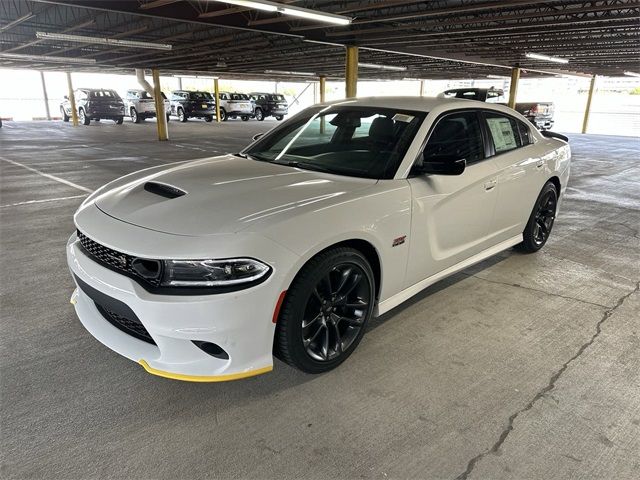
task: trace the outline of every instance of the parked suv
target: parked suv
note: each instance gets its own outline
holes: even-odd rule
[[[220,105],[220,112],[221,120],[225,121],[229,118],[236,118],[239,116],[243,121],[247,121],[249,118],[254,116],[254,104],[251,99],[247,94],[237,93],[221,92],[219,93]]]
[[[114,121],[118,124],[122,124],[125,113],[125,106],[123,101],[115,90],[107,89],[93,89],[81,88],[74,91],[77,112],[80,122],[85,125],[89,125],[91,120],[109,119]],[[71,115],[71,103],[66,95],[60,106],[60,110],[64,121],[68,122]]]
[[[181,122],[186,122],[190,117],[200,118],[204,118],[206,122],[211,122],[215,115],[215,100],[209,92],[201,91],[194,91],[178,90],[171,93],[171,115],[177,116]]]
[[[284,116],[288,114],[288,103],[283,95],[274,93],[265,93],[255,92],[250,94],[255,103],[255,108],[254,115],[257,120],[260,121],[269,116],[274,116],[279,121],[283,120]]]
[[[146,90],[140,89],[133,89],[127,91],[125,100],[126,112],[131,118],[132,122],[137,123],[147,118],[153,118],[156,116],[155,101],[152,95],[149,94]],[[164,100],[164,110],[166,114],[167,121],[169,120],[170,102],[162,92],[162,96]]]

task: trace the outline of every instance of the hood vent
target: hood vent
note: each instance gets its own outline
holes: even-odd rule
[[[183,196],[188,193],[176,187],[169,185],[161,183],[155,182],[146,182],[144,185],[144,190],[154,194],[159,195],[163,197],[171,199]]]

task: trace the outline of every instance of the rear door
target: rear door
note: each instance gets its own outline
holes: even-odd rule
[[[407,269],[406,287],[446,269],[490,247],[490,230],[497,198],[496,185],[497,167],[491,158],[486,157],[484,133],[481,124],[482,120],[477,110],[472,109],[449,113],[437,119],[429,134],[424,149],[424,160],[437,156],[449,156],[467,159],[467,167],[461,175],[453,176],[431,174],[414,176],[408,179],[412,193],[412,222],[410,242],[410,257]]]

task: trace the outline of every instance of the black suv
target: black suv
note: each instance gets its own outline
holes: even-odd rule
[[[212,121],[216,113],[215,100],[209,92],[199,91],[193,91],[180,90],[171,92],[171,115],[177,116],[181,122],[186,122],[190,117],[203,118],[208,122]]]
[[[118,93],[110,89],[93,89],[81,88],[74,91],[77,112],[80,122],[85,125],[89,125],[91,120],[109,119],[114,121],[118,124],[122,124],[125,112],[125,105]],[[66,95],[60,106],[60,110],[64,121],[68,122],[71,116],[71,103]]]
[[[288,114],[288,105],[284,96],[280,94],[255,92],[250,94],[255,103],[254,117],[259,121],[260,121],[269,116],[274,116],[279,121],[283,120],[284,116]]]

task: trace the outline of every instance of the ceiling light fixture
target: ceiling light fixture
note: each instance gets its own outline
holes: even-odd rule
[[[304,76],[316,76],[316,73],[308,72],[289,71],[279,70],[265,70],[264,73],[269,74],[289,75]]]
[[[486,76],[486,78],[493,79],[508,79],[511,77],[496,75],[490,74]]]
[[[569,60],[567,59],[556,57],[549,56],[541,54],[533,53],[525,53],[525,57],[528,58],[544,61],[559,63],[565,64],[569,63]]]
[[[363,68],[367,68],[383,70],[394,71],[406,71],[407,67],[400,66],[382,65],[366,63],[358,63],[358,66]]]
[[[308,19],[339,25],[347,25],[351,23],[352,19],[346,16],[320,12],[314,10],[298,7],[286,5],[265,0],[208,0],[234,5],[241,6],[253,9],[293,16]]]
[[[138,48],[161,50],[172,50],[172,45],[168,44],[164,44],[120,39],[102,38],[87,36],[73,35],[60,33],[36,32],[36,37],[45,40],[53,40],[92,44],[107,45],[112,46]]]
[[[51,62],[56,63],[93,64],[97,63],[95,59],[86,58],[66,57],[52,56],[34,55],[22,54],[6,53],[0,52],[0,58],[4,58],[9,59],[25,61]]]
[[[634,77],[640,77],[640,73],[637,73],[629,71],[625,71],[624,74],[624,75]]]

